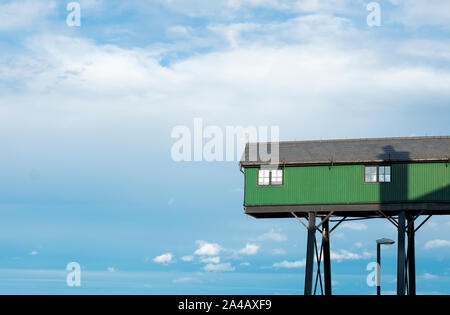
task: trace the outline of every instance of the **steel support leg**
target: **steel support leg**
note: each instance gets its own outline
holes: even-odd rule
[[[378,296],[381,295],[381,244],[377,243],[377,294]]]
[[[398,215],[398,241],[397,274],[397,295],[405,295],[405,263],[406,259],[405,246],[405,223],[406,219],[404,210]]]
[[[322,227],[322,239],[323,253],[324,271],[325,293],[325,295],[332,295],[332,288],[331,269],[330,248],[330,244],[329,223],[327,219],[323,224]]]
[[[316,221],[316,216],[314,212],[309,212],[309,223],[308,228],[307,247],[306,259],[305,274],[305,284],[304,295],[312,295],[313,281],[314,261],[315,251],[314,253],[315,247],[315,243]]]
[[[409,289],[409,295],[416,295],[416,281],[415,258],[415,237],[414,222],[414,218],[410,217],[407,218],[408,224],[408,273],[409,283],[408,281]]]

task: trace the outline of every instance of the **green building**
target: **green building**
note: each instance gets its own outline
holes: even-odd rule
[[[399,228],[399,255],[403,255],[401,247],[402,236],[420,215],[450,215],[450,137],[412,137],[410,138],[394,138],[312,141],[247,144],[240,166],[245,176],[244,205],[245,213],[256,218],[282,218],[295,217],[308,219],[310,226],[314,224],[317,217],[322,218],[322,227],[331,218],[359,218],[386,217]],[[272,160],[262,159],[262,151],[278,158]],[[408,226],[401,227],[404,220],[408,220]]]
[[[279,161],[276,165],[258,160],[251,161],[248,157],[253,145],[257,151],[263,144],[248,144],[245,155],[240,165],[245,175],[245,188],[244,205],[246,213],[257,218],[270,217],[292,217],[291,212],[324,212],[335,211],[335,214],[359,213],[365,215],[383,210],[390,211],[406,210],[417,211],[427,210],[437,214],[450,208],[450,137],[425,137],[421,138],[403,138],[286,142],[279,143]]]

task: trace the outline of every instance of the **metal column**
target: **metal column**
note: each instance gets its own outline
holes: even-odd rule
[[[330,247],[330,241],[329,236],[330,238],[329,227],[329,223],[328,219],[323,223],[322,228],[322,243],[323,249],[324,271],[325,293],[325,295],[332,295],[332,287],[331,270]]]
[[[308,233],[307,244],[306,264],[305,273],[305,284],[304,295],[312,295],[313,280],[314,262],[315,239],[316,225],[316,215],[314,212],[310,212],[309,215]]]
[[[381,295],[381,244],[379,243],[377,243],[377,294],[378,296]]]
[[[405,245],[405,235],[406,229],[405,223],[406,219],[404,210],[398,214],[398,241],[397,274],[397,295],[405,295],[405,288],[406,284],[405,273],[405,264],[406,260]]]
[[[407,220],[408,224],[408,232],[407,230],[408,238],[408,275],[409,283],[408,281],[409,289],[409,295],[416,295],[416,281],[415,258],[415,239],[414,218],[409,216],[408,216]]]

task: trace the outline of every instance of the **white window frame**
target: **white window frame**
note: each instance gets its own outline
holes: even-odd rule
[[[270,186],[270,180],[271,170],[263,169],[259,169],[258,172],[258,186]]]
[[[258,170],[258,177],[257,181],[258,187],[279,187],[284,185],[284,169],[279,168],[275,169],[265,169],[263,168]],[[281,176],[273,176],[274,171],[275,172],[281,172]],[[281,183],[280,181],[276,181],[275,185],[274,182],[273,178],[280,179],[281,179]],[[268,181],[266,180],[268,177]]]

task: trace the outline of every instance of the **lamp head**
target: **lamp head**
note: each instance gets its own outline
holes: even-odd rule
[[[392,239],[383,238],[381,239],[380,239],[376,241],[378,243],[376,244],[385,245],[391,245],[395,244],[395,241],[391,240]]]

